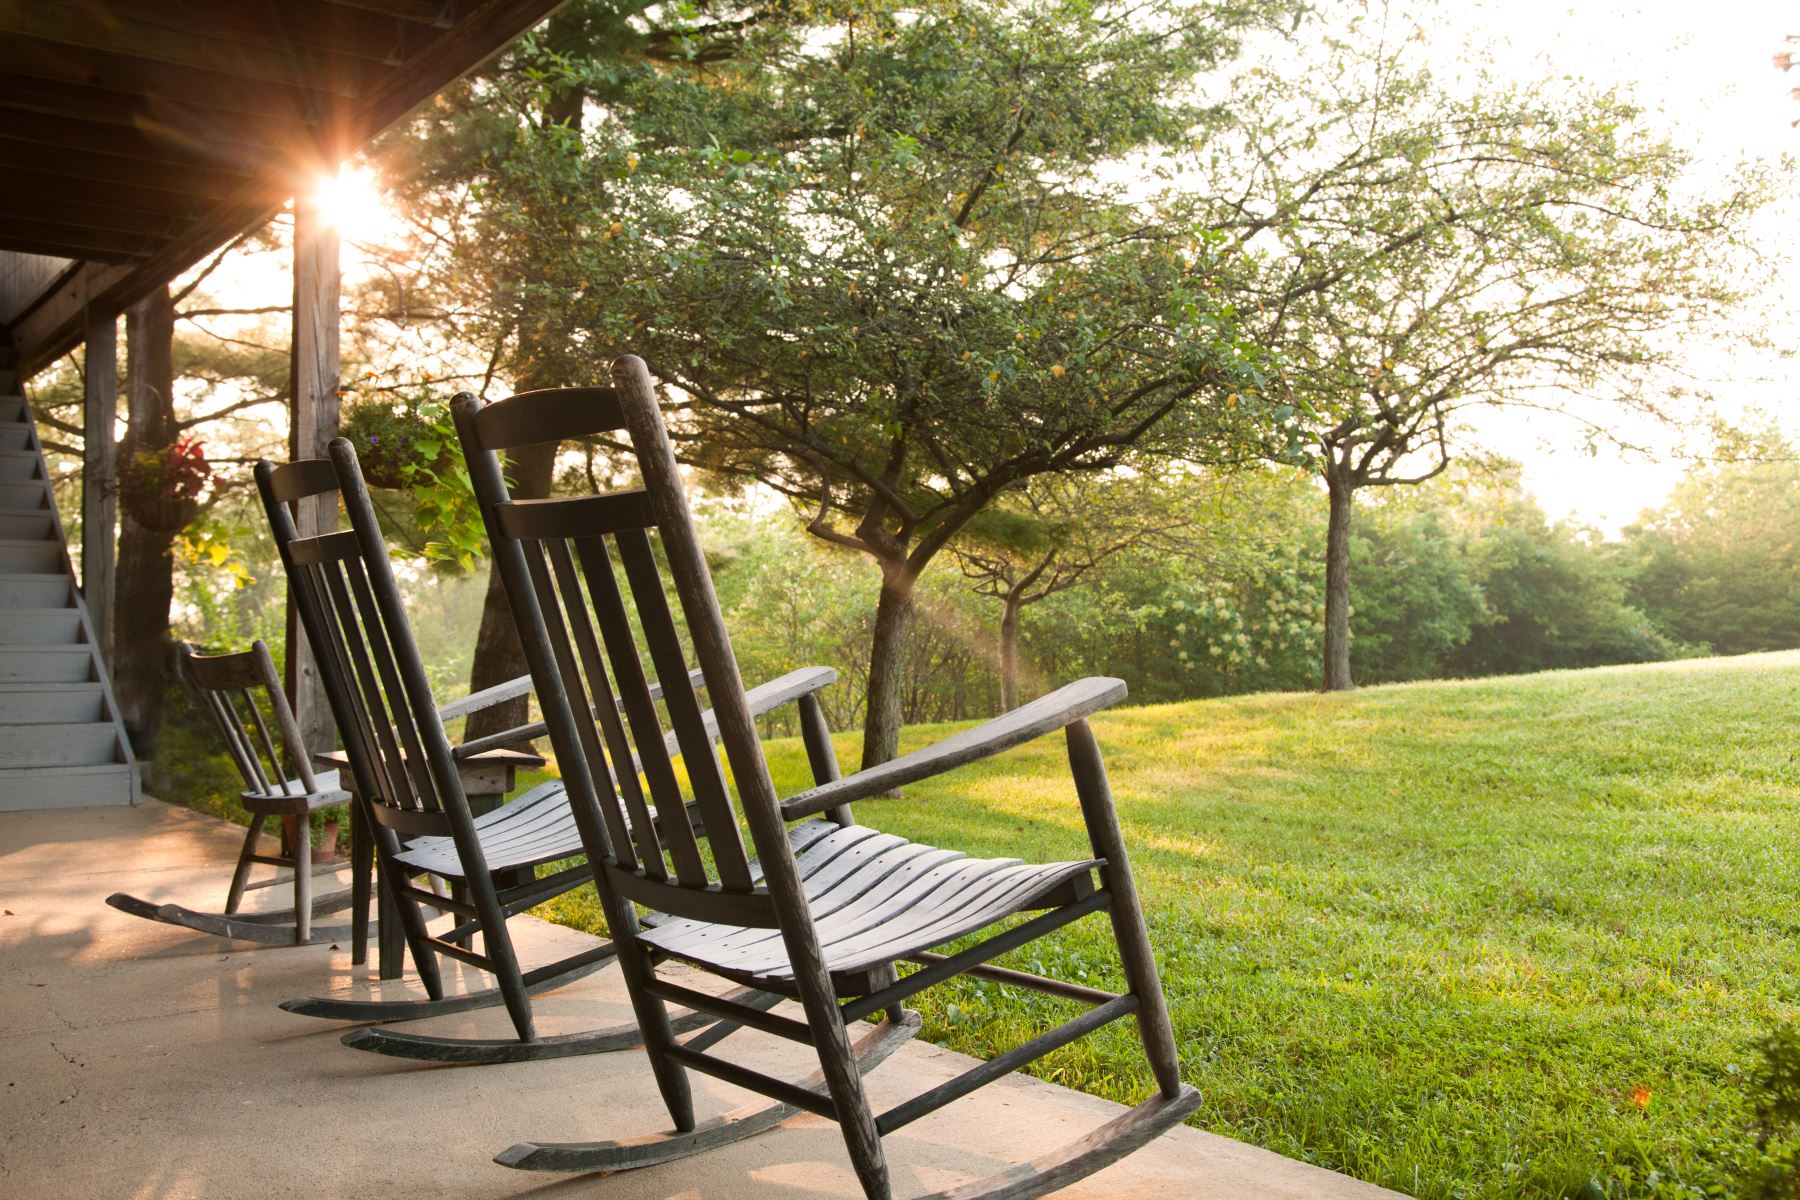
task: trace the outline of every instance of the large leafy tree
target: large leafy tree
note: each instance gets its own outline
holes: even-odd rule
[[[1566,412],[1592,436],[1627,413],[1669,416],[1670,376],[1685,337],[1706,329],[1732,302],[1740,229],[1762,192],[1753,179],[1701,194],[1682,150],[1652,130],[1651,118],[1620,96],[1567,83],[1526,89],[1481,79],[1447,82],[1434,75],[1426,35],[1386,6],[1375,5],[1317,41],[1316,62],[1244,79],[1237,136],[1214,161],[1207,191],[1220,198],[1215,223],[1253,253],[1263,268],[1246,301],[1261,340],[1280,356],[1282,393],[1305,415],[1307,439],[1329,498],[1324,679],[1327,690],[1351,687],[1349,571],[1353,504],[1363,489],[1422,483],[1448,467],[1473,407],[1499,405]]]
[[[540,27],[446,92],[383,142],[376,153],[399,207],[408,215],[414,233],[390,257],[392,269],[371,279],[356,300],[365,313],[380,317],[390,331],[428,330],[425,340],[407,348],[416,360],[420,348],[486,356],[480,387],[502,378],[518,390],[591,383],[602,370],[566,308],[529,308],[495,299],[516,297],[545,279],[565,277],[553,255],[519,254],[511,239],[519,223],[576,237],[568,200],[606,184],[584,169],[582,133],[589,120],[626,100],[633,81],[645,71],[679,69],[692,74],[734,54],[749,31],[794,20],[781,4],[648,3],[644,0],[571,0]],[[470,688],[476,691],[524,673],[526,665],[497,574],[491,571],[471,669]],[[541,498],[554,486],[554,446],[524,447],[512,454],[508,473],[516,496]],[[524,723],[525,698],[484,709],[469,720],[469,737]],[[536,179],[541,186],[521,190],[520,178]]]
[[[823,28],[757,31],[731,59],[700,70],[648,72],[590,133],[583,158],[514,159],[487,247],[515,264],[516,292],[496,297],[504,320],[575,331],[566,348],[586,363],[631,348],[674,387],[672,433],[687,460],[723,476],[757,480],[790,498],[814,536],[869,557],[881,574],[867,687],[864,764],[893,755],[900,721],[900,678],[920,574],[997,498],[1041,475],[1109,471],[1133,456],[1216,454],[1239,427],[1274,417],[1259,400],[1263,355],[1241,337],[1217,281],[1229,266],[1195,230],[1191,201],[1143,165],[1152,156],[1186,151],[1214,118],[1192,99],[1195,78],[1223,60],[1255,5],[952,2],[926,6],[876,5],[829,13]]]
[[[1664,505],[1627,530],[1620,551],[1632,599],[1668,636],[1727,655],[1800,646],[1800,469],[1793,446],[1771,431],[1726,447],[1727,460],[1692,469]]]

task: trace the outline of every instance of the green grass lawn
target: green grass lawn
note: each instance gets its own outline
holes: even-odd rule
[[[1263,695],[1113,711],[1096,719],[1160,955],[1187,1077],[1206,1095],[1197,1125],[1428,1198],[1735,1194],[1734,1164],[1752,1153],[1743,1080],[1755,1057],[1750,1044],[1794,1012],[1795,970],[1800,652],[1477,681],[1369,688],[1350,695]],[[980,854],[1072,858],[1086,849],[1059,736],[856,810],[860,820],[891,832]],[[1071,1012],[1063,1003],[983,984],[923,995],[929,1039],[982,1055]],[[1150,1087],[1128,1022],[1041,1061],[1039,1075],[1128,1102]],[[1010,961],[1110,988],[1120,984],[1103,918],[1089,918]],[[784,795],[808,781],[799,745],[775,743],[771,758]],[[591,925],[594,906],[570,896],[558,918]],[[928,742],[945,730],[918,728],[905,744]],[[838,752],[853,763],[856,737],[843,737]]]

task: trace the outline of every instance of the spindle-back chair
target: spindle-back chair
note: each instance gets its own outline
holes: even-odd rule
[[[1159,1092],[1071,1146],[954,1193],[988,1197],[1036,1196],[1089,1174],[1148,1141],[1195,1110],[1199,1094],[1181,1081],[1167,1010],[1097,744],[1084,718],[1125,697],[1120,680],[1083,679],[975,729],[843,779],[828,765],[814,787],[783,802],[775,793],[647,369],[631,355],[613,365],[613,387],[569,394],[585,429],[624,430],[644,483],[636,490],[566,499],[506,501],[499,492],[495,442],[522,396],[485,408],[474,396],[459,397],[452,407],[498,562],[506,579],[551,738],[571,792],[591,799],[603,815],[590,859],[654,1074],[676,1130],[622,1141],[515,1145],[496,1159],[515,1168],[567,1171],[613,1170],[676,1159],[762,1131],[800,1109],[837,1120],[866,1195],[891,1195],[882,1136],[1111,1021],[1134,1015]],[[853,824],[848,805],[987,756],[1062,728],[1093,857],[1051,864],[972,859]],[[1090,1011],[877,1116],[860,1077],[917,1027],[917,1017],[899,1006],[916,991],[965,973],[1089,1003]],[[990,965],[990,960],[1091,913],[1108,912],[1129,990],[1119,995]],[[738,1027],[750,1027],[814,1047],[820,1071],[800,1084],[776,1078],[709,1052]],[[697,707],[678,698],[667,705],[668,735],[644,694],[644,654],[664,679],[684,671],[687,645],[699,662],[742,807],[734,803]],[[657,963],[672,957],[741,985],[798,998],[805,1019],[765,1012],[658,977]],[[696,1070],[766,1095],[774,1102],[697,1124],[685,1071]],[[644,818],[650,802],[667,809],[686,800],[663,752],[670,739],[682,746],[697,827],[709,834],[710,864],[682,822],[665,829]],[[666,1011],[670,1003],[714,1013],[721,1023],[679,1044]],[[986,929],[986,940],[947,957],[932,949]],[[666,601],[657,541],[684,620],[679,628]],[[1034,910],[1040,914],[995,933],[996,922]],[[886,1018],[852,1042],[862,1019],[880,1013]],[[748,825],[754,860],[738,835],[739,817]],[[638,920],[637,905],[656,912],[655,924]],[[921,968],[900,978],[900,962]]]
[[[254,470],[260,493],[371,827],[382,881],[401,922],[409,950],[429,999],[388,1002],[299,998],[282,1007],[309,1015],[364,1020],[409,1020],[503,1003],[517,1038],[449,1038],[371,1026],[346,1033],[344,1044],[373,1052],[437,1062],[490,1063],[566,1056],[626,1048],[640,1041],[634,1024],[545,1038],[536,1032],[530,995],[583,977],[611,962],[616,953],[608,942],[529,970],[522,969],[506,922],[513,916],[588,881],[585,866],[563,868],[539,880],[531,868],[584,853],[589,848],[561,781],[549,780],[489,814],[472,814],[462,773],[496,745],[532,735],[529,727],[452,748],[430,689],[369,495],[348,443],[333,444],[338,460],[304,460],[278,467],[263,461]],[[303,538],[296,529],[294,505],[328,494],[340,494],[352,528]],[[439,957],[465,962],[493,975],[498,986],[457,996],[445,995]],[[461,715],[520,692],[504,685],[445,710]],[[417,876],[437,877],[466,887],[466,896],[444,896],[415,882]],[[453,914],[453,928],[439,935],[427,928],[425,906]],[[482,938],[479,952],[465,942],[476,931]]]
[[[312,876],[333,871],[344,864],[313,864],[308,817],[315,812],[347,803],[350,794],[339,787],[337,771],[315,773],[269,651],[259,639],[247,651],[207,656],[188,644],[180,648],[180,672],[212,722],[244,785],[239,798],[251,818],[221,913],[202,912],[171,904],[157,905],[120,892],[108,897],[107,903],[121,911],[233,939],[269,944],[298,944],[336,940],[362,931],[354,926],[314,927],[312,918],[350,907],[367,892],[366,874],[353,887],[314,898]],[[259,864],[288,869],[293,890],[293,908],[253,913],[238,912],[246,891],[290,882],[281,875],[251,883],[252,869]],[[292,847],[286,853],[264,854],[257,847],[269,816],[296,817]],[[367,907],[356,906],[360,923]]]

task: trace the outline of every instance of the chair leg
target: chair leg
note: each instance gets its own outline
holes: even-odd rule
[[[1071,768],[1094,854],[1107,862],[1100,870],[1102,882],[1110,894],[1108,910],[1130,992],[1138,998],[1137,1023],[1149,1063],[1163,1096],[1172,1099],[1180,1093],[1179,1057],[1164,995],[1099,746],[1086,720],[1078,720],[1067,727],[1066,734]]]
[[[296,920],[295,929],[295,944],[304,944],[311,939],[311,883],[312,875],[310,821],[305,813],[296,818],[293,853],[295,877],[294,891]]]
[[[883,1148],[849,1036],[817,942],[808,936],[808,946],[796,947],[796,938],[787,939],[799,997],[814,1035],[822,1074],[837,1111],[839,1126],[856,1174],[868,1200],[891,1200],[892,1188]]]
[[[371,826],[369,831],[375,850],[382,921],[380,936],[384,942],[393,926],[399,927],[429,999],[436,1000],[443,998],[442,978],[435,950],[429,945],[426,921],[418,903],[398,890],[406,878],[405,868],[394,859],[400,851],[399,839],[390,829]],[[387,956],[383,949],[381,978],[389,978]]]
[[[533,1042],[537,1040],[530,1000],[506,922],[491,875],[482,872],[464,881],[463,891],[473,902],[479,920],[483,948],[520,1041]]]
[[[352,964],[360,966],[367,962],[373,857],[368,823],[363,813],[361,801],[353,798],[351,810],[352,914]]]
[[[637,940],[639,925],[634,908],[603,886],[600,894],[608,929],[619,948],[618,960],[657,1085],[676,1131],[690,1133],[696,1126],[691,1087],[686,1068],[667,1054],[676,1037],[665,1002],[647,993],[655,978],[654,964],[648,951]]]
[[[253,864],[251,857],[254,853],[266,819],[264,815],[257,814],[252,817],[229,889],[224,909],[225,914],[232,914],[236,912],[241,902]]]

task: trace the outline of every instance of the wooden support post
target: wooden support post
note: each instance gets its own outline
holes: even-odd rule
[[[292,398],[289,459],[326,458],[328,442],[337,435],[339,422],[339,309],[340,291],[339,234],[309,197],[298,196],[294,208],[294,298],[291,351]],[[337,746],[336,733],[317,666],[299,625],[291,594],[288,601],[286,683],[304,743],[318,751]],[[334,497],[323,497],[301,502],[297,518],[298,535],[305,537],[334,530],[339,522]]]
[[[83,475],[81,501],[81,588],[103,660],[110,668],[112,661],[111,617],[115,590],[115,543],[117,459],[115,433],[118,406],[117,316],[109,310],[90,309],[86,326]]]

